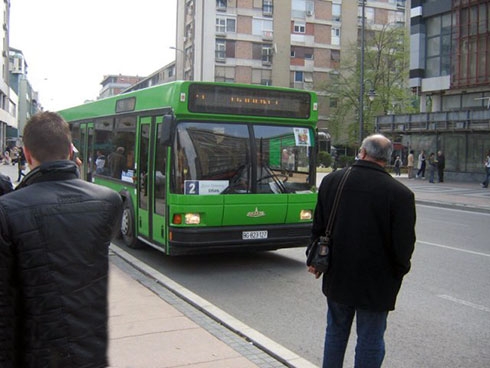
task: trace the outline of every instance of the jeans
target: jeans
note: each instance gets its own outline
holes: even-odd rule
[[[486,167],[486,177],[483,183],[482,182],[483,187],[487,188],[489,183],[490,175],[490,167]]]
[[[384,335],[387,324],[388,311],[382,312],[375,312],[363,310],[329,301],[328,301],[327,324],[324,352],[323,368],[341,368],[343,365],[344,357],[354,316],[356,316],[357,340],[355,351],[355,368],[376,368],[381,367],[385,353]]]

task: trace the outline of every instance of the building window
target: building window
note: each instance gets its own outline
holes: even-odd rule
[[[271,39],[273,36],[273,21],[269,19],[260,19],[254,18],[252,21],[252,33],[253,35]]]
[[[428,19],[426,23],[427,30],[426,49],[426,65],[425,76],[429,78],[450,75],[450,63],[451,41],[451,14],[449,13],[444,15],[431,18]]]
[[[332,4],[332,20],[335,21],[341,21],[341,4],[334,4],[336,3]]]
[[[332,28],[331,33],[331,44],[334,45],[340,45],[340,28]]]
[[[455,51],[452,59],[455,64],[453,81],[456,86],[461,87],[471,85],[487,85],[490,81],[490,50],[490,4],[488,1],[470,6],[466,6],[456,10],[457,14],[454,14],[454,19],[459,19],[460,23],[455,29],[456,35],[453,47]]]
[[[295,71],[294,74],[294,81],[297,82],[303,82],[304,80],[304,75],[303,71]]]
[[[217,0],[216,3],[217,10],[224,11],[226,10],[227,6],[227,0]]]
[[[236,32],[236,20],[232,18],[227,18],[219,17],[217,18],[216,19],[216,31],[217,33],[221,33],[232,32],[232,33]]]
[[[272,63],[272,59],[273,51],[272,45],[263,45],[262,50],[262,60],[263,64],[267,64],[268,65]]]
[[[270,86],[272,86],[272,80],[268,79],[262,79],[261,81],[261,85]]]
[[[300,33],[304,34],[306,28],[305,23],[299,22],[294,22],[294,33]]]
[[[309,60],[313,60],[314,56],[314,49],[310,47],[291,46],[291,57],[296,58]]]
[[[263,15],[268,16],[272,16],[273,14],[273,0],[263,0]]]
[[[403,9],[405,9],[406,5],[406,0],[397,0],[396,3],[397,3],[397,7]]]
[[[311,17],[314,13],[314,1],[312,0],[292,0],[291,7],[291,17],[294,18],[305,18],[306,16]]]
[[[221,39],[217,39],[216,42],[215,51],[216,55],[215,56],[217,61],[225,61],[226,59],[226,44],[225,40]]]
[[[339,62],[340,60],[340,50],[331,50],[331,60],[334,61]]]

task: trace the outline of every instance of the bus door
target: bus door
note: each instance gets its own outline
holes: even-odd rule
[[[138,234],[153,244],[162,247],[165,243],[166,225],[165,227],[166,201],[166,152],[162,146],[158,143],[159,132],[162,126],[163,116],[153,116],[149,117],[141,117],[138,125],[140,141],[139,139],[137,170],[138,179],[137,182],[137,193],[138,209],[137,222]]]
[[[82,166],[80,168],[80,174],[81,178],[88,181],[92,181],[92,170],[94,165],[93,161],[94,151],[94,123],[81,123],[80,126],[80,141],[79,146],[75,147],[79,150],[78,156],[82,162]]]

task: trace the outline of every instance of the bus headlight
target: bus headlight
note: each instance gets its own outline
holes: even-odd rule
[[[312,218],[312,211],[310,210],[301,210],[300,213],[300,220],[311,220]]]
[[[192,225],[196,225],[200,224],[200,214],[196,213],[186,213],[185,216],[185,224]]]

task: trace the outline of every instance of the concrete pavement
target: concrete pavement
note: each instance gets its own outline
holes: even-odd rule
[[[109,357],[111,368],[191,367],[195,368],[228,367],[244,368],[253,367],[314,367],[314,365],[247,326],[130,255],[113,243],[110,252],[109,329],[110,333]],[[481,188],[477,183],[444,182],[432,184],[425,180],[409,179],[405,176],[395,177],[414,191],[417,204],[441,206],[490,213],[490,190]],[[17,166],[8,165],[0,165],[0,172],[10,176],[13,182],[17,177]]]

